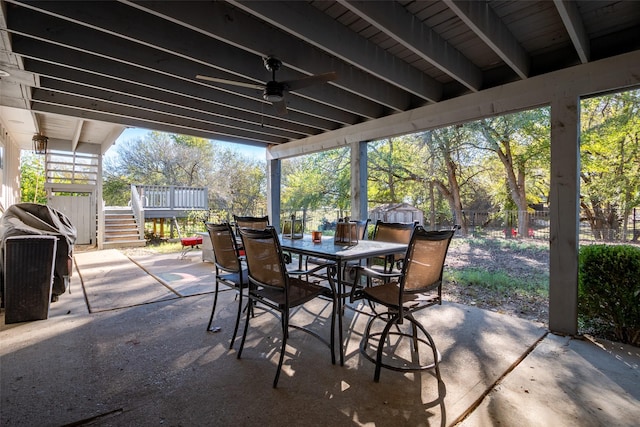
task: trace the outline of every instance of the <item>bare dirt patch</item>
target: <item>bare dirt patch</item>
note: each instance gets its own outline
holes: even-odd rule
[[[470,305],[542,323],[548,325],[548,291],[542,295],[538,292],[528,292],[515,285],[516,281],[534,281],[546,276],[548,290],[549,258],[548,243],[530,242],[523,244],[495,239],[454,239],[449,250],[446,262],[448,271],[467,269],[474,269],[489,272],[483,276],[490,279],[492,274],[506,275],[513,279],[514,287],[499,286],[494,288],[490,283],[464,285],[450,280],[443,286],[443,299],[449,301]]]

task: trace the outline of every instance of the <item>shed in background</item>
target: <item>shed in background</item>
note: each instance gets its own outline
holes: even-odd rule
[[[390,222],[407,223],[416,222],[421,225],[424,223],[424,213],[419,209],[407,203],[390,203],[377,206],[368,213],[373,225],[374,223],[379,220],[386,222]]]

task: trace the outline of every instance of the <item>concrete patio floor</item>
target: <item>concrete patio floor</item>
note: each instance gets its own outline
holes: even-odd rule
[[[213,300],[212,263],[203,263],[197,250],[178,260],[177,254],[136,256],[129,259],[117,250],[76,252],[71,291],[52,304],[48,320],[4,325],[4,312],[0,316],[0,426],[133,426],[162,425],[174,426],[225,425],[376,426],[493,426],[636,426],[640,417],[640,349],[613,343],[598,343],[550,334],[543,325],[485,310],[449,303],[426,310],[422,316],[442,355],[440,384],[431,371],[410,375],[383,369],[380,382],[373,383],[373,365],[359,354],[358,347],[367,317],[347,309],[344,320],[347,339],[345,366],[332,365],[328,348],[312,337],[292,329],[278,389],[272,389],[281,335],[273,315],[256,309],[242,357],[238,361],[236,349],[228,350],[237,306],[234,291],[222,291],[214,324],[222,328],[218,333],[205,332]],[[294,323],[309,324],[328,337],[328,304],[320,301],[309,303],[292,318]]]

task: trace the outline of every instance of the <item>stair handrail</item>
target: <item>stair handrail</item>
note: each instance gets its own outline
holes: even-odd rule
[[[135,218],[138,225],[138,231],[140,239],[144,241],[144,220],[145,216],[144,211],[144,206],[143,202],[144,194],[139,194],[137,188],[135,184],[131,184],[131,207]],[[144,191],[143,187],[140,191]]]

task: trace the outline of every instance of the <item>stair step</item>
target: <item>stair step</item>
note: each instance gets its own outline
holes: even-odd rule
[[[105,223],[103,247],[107,248],[122,247],[141,247],[146,245],[146,240],[140,238],[140,236],[137,222],[132,209],[129,207],[108,207],[104,209],[104,219]]]
[[[126,241],[119,241],[103,242],[103,249],[109,249],[129,247],[142,247],[146,246],[146,240],[128,240]]]
[[[140,240],[137,235],[123,235],[121,236],[108,236],[110,237],[105,236],[105,242],[126,241],[136,240]]]
[[[117,230],[105,229],[105,234],[114,235],[121,235],[125,234],[132,235],[139,235],[137,228],[130,228],[128,229],[123,229]]]
[[[129,221],[125,222],[119,221],[115,221],[117,222],[105,222],[105,226],[108,227],[117,228],[128,227],[132,227],[137,228],[137,223],[134,221]]]

